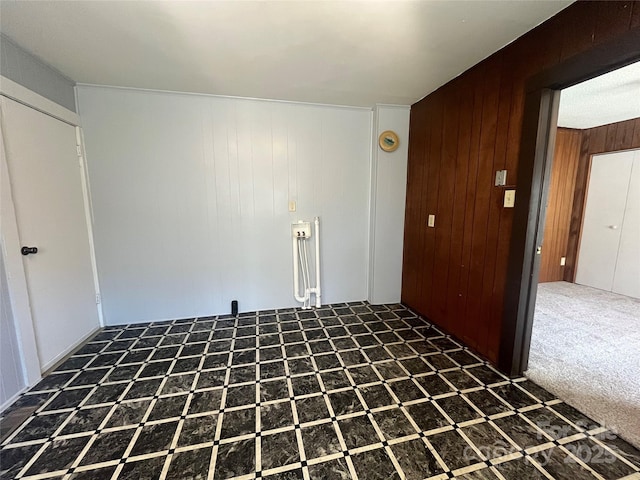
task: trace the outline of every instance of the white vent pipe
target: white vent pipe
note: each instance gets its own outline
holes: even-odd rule
[[[315,263],[316,281],[316,285],[312,292],[315,293],[316,303],[316,308],[319,308],[321,305],[321,301],[320,262],[319,229],[319,217],[315,217],[314,223],[315,229]]]

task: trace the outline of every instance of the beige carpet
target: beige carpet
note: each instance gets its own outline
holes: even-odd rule
[[[640,448],[640,300],[566,282],[553,282],[539,284],[532,336],[529,366],[526,376],[595,420],[616,431],[618,435]]]

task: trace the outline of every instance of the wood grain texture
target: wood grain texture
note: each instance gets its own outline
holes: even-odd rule
[[[552,167],[551,180],[547,205],[542,255],[539,276],[539,282],[550,282],[563,280],[565,267],[560,265],[560,259],[567,256],[567,248],[569,236],[569,229],[573,208],[573,199],[583,131],[575,129],[558,128]]]
[[[567,259],[562,278],[563,281],[574,282],[578,257],[579,243],[587,192],[590,162],[593,155],[616,151],[640,148],[640,118],[583,130],[577,166],[571,213],[569,224],[566,252]],[[547,233],[545,229],[545,243]]]
[[[503,188],[493,186],[495,170],[507,168],[508,182],[514,186],[518,169],[525,96],[528,80],[546,70],[567,61],[639,27],[635,15],[640,6],[638,1],[615,5],[610,2],[577,2],[412,106],[411,118],[402,297],[403,302],[462,340],[492,361],[497,363],[503,317],[508,258],[513,222],[513,209],[502,208]],[[426,228],[427,214],[436,214],[436,228]],[[630,134],[626,132],[613,142],[621,142]]]

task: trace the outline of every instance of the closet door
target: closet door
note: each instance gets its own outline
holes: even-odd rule
[[[38,251],[24,251],[22,255],[41,369],[45,371],[66,355],[79,342],[99,327],[88,231],[83,196],[81,174],[76,147],[76,132],[75,127],[5,97],[0,97],[2,112],[2,132],[20,239],[23,247],[35,247]]]
[[[581,237],[576,277],[576,283],[604,290],[611,291],[613,287],[625,209],[627,201],[629,183],[635,151],[626,151],[592,156],[589,184]]]
[[[618,253],[612,291],[618,293],[640,299],[640,150],[625,152],[633,155],[633,159],[623,220],[621,231]]]

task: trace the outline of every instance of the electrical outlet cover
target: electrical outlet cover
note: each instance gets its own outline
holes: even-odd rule
[[[310,222],[300,222],[292,224],[292,236],[302,238],[311,238],[311,226]]]

